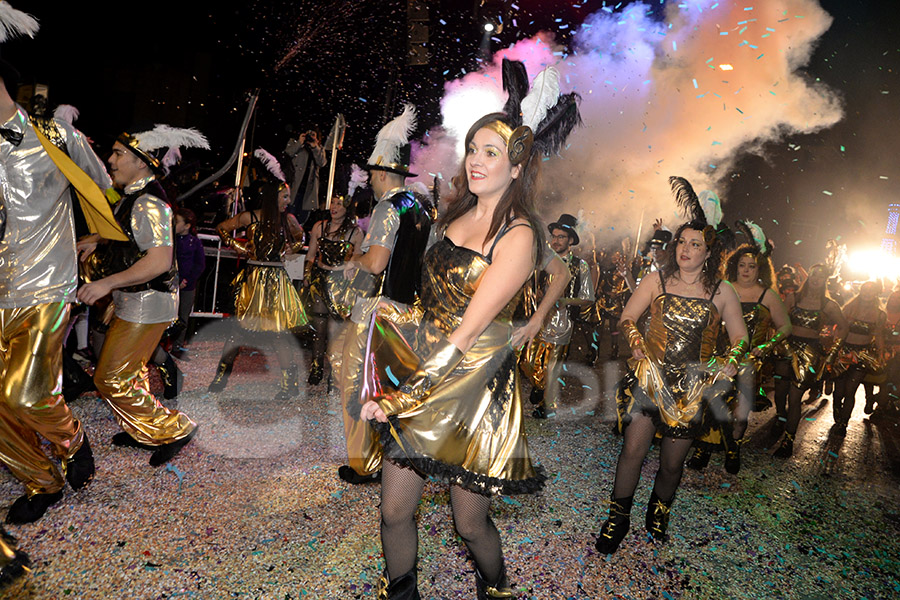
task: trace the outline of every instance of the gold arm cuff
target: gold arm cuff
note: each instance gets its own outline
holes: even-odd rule
[[[632,350],[639,349],[646,355],[646,349],[644,340],[634,321],[630,319],[621,322],[620,327],[624,334],[627,342]]]
[[[386,415],[393,415],[408,411],[414,408],[427,398],[433,388],[440,384],[449,373],[453,371],[462,360],[465,354],[446,338],[437,344],[429,356],[420,365],[416,372],[402,385],[396,393],[381,397],[376,400]]]
[[[728,350],[725,355],[729,362],[739,363],[746,353],[749,347],[749,342],[745,339],[742,338],[735,342]]]
[[[844,338],[835,338],[834,341],[825,358],[825,364],[829,365],[833,364],[844,343]]]
[[[217,231],[224,244],[237,250],[242,253],[249,254],[249,244],[235,240],[229,232],[219,229]]]
[[[785,338],[784,332],[780,331],[776,331],[776,332],[769,340],[762,344],[757,347],[761,353],[760,358],[766,357],[772,350],[776,346]]]

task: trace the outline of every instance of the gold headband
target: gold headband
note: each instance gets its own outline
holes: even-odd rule
[[[530,155],[534,139],[532,129],[527,126],[521,126],[514,129],[502,121],[497,120],[486,123],[483,127],[491,130],[498,134],[506,145],[509,159],[513,165],[521,163],[526,158]]]

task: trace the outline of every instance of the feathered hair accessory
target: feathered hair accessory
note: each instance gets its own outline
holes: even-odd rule
[[[670,176],[669,181],[676,204],[681,210],[682,215],[690,221],[700,222],[704,225],[703,233],[706,244],[711,245],[719,234],[725,234],[723,238],[733,237],[730,230],[726,227],[720,231],[722,215],[721,202],[716,194],[710,191],[704,191],[699,198],[690,183],[685,178],[677,176]],[[727,238],[722,242],[729,246]]]
[[[61,104],[56,107],[53,114],[53,118],[63,121],[71,125],[79,118],[80,112],[75,106],[67,104]]]
[[[25,35],[34,38],[39,29],[39,22],[31,15],[19,10],[13,8],[9,3],[4,0],[0,0],[0,44],[10,39],[21,35]]]
[[[368,173],[357,165],[354,162],[351,166],[350,178],[347,195],[351,197],[355,194],[356,190],[364,187],[367,185]]]
[[[168,151],[170,164],[174,164],[180,158],[180,148],[196,148],[209,149],[209,144],[204,135],[194,128],[177,128],[162,124],[158,124],[151,130],[133,134],[124,131],[116,141],[127,147],[153,170],[159,172],[163,170],[163,165],[159,156],[164,148]],[[172,150],[179,151],[177,157],[173,160]]]
[[[773,248],[771,244],[766,237],[762,228],[757,224],[749,220],[739,220],[735,222],[736,229],[745,235],[747,239],[747,243],[756,247],[758,252],[768,257]]]
[[[368,170],[381,170],[401,175],[405,177],[414,177],[417,175],[409,171],[410,157],[410,149],[409,138],[415,129],[417,122],[416,109],[414,105],[406,103],[401,114],[383,126],[376,136],[376,143],[367,165]]]
[[[507,122],[493,121],[485,125],[500,135],[506,143],[510,159],[514,164],[519,164],[535,150],[545,155],[557,154],[574,127],[582,124],[578,106],[579,96],[575,93],[560,95],[559,71],[551,65],[539,73],[529,87],[525,66],[522,62],[503,59],[502,66],[503,89],[509,94],[503,110],[507,117]]]
[[[284,183],[286,179],[281,166],[277,158],[261,147],[254,150],[254,156],[261,161],[271,175],[281,182]]]

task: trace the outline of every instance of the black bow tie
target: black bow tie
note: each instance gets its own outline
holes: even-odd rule
[[[16,147],[23,141],[24,134],[20,132],[13,129],[5,128],[0,128],[0,135]]]

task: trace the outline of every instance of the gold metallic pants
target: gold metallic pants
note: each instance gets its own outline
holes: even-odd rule
[[[184,413],[167,409],[150,393],[146,364],[154,352],[168,323],[143,324],[133,323],[115,317],[108,330],[96,367],[94,379],[98,392],[108,402],[119,425],[138,442],[147,445],[156,446],[173,442],[185,437],[194,430],[196,424]]]
[[[52,452],[63,464],[77,452],[83,442],[83,431],[80,424],[73,416],[62,395],[62,343],[69,315],[69,304],[59,302],[23,308],[0,309],[0,434],[0,459],[25,486],[29,496],[39,493],[54,493],[63,488],[65,481],[60,471],[41,449],[41,437],[50,442]]]
[[[543,391],[550,391],[550,397],[545,397],[544,404],[549,408],[555,407],[559,383],[557,379],[560,375],[562,364],[561,358],[565,355],[569,344],[561,345],[551,343],[535,338],[526,347],[525,351],[520,355],[519,366],[533,387]]]
[[[363,362],[368,334],[368,323],[358,324],[348,321],[346,327],[342,362],[340,368],[341,391],[345,438],[346,438],[349,466],[360,475],[367,475],[380,470],[382,461],[382,447],[379,442],[377,433],[370,424],[360,419],[360,389],[363,372]]]

